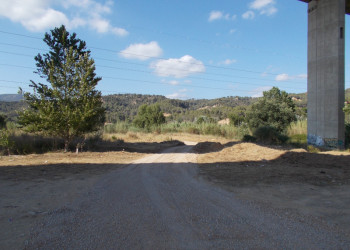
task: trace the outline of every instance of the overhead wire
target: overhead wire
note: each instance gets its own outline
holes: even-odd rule
[[[269,75],[277,76],[278,74],[266,72],[262,72],[244,69],[235,68],[231,67],[225,67],[200,63],[186,62],[180,62],[195,65],[203,65],[207,67],[218,69],[240,71],[249,73],[253,73]],[[210,75],[223,76],[225,77],[240,78],[263,81],[276,82],[279,84],[283,84],[285,82],[299,84],[306,84],[301,82],[292,82],[289,80],[284,81],[280,81],[265,79],[242,76],[237,76],[225,74],[209,73],[204,74]],[[99,50],[135,56],[143,56],[147,58],[162,60],[168,60],[165,58],[159,57],[155,57],[144,55],[129,53],[122,51],[114,50],[106,48],[102,48],[91,46],[88,48]],[[216,79],[212,79],[199,77],[187,76],[187,78],[197,79],[210,81],[230,83],[231,84],[241,84],[259,86],[263,87],[261,84],[247,83],[242,83],[235,81],[228,81]],[[96,65],[97,67],[110,68],[121,70],[135,71],[136,72],[150,73],[152,72],[133,69],[101,65]],[[113,60],[101,57],[94,57],[95,59],[128,64],[147,66],[144,64],[138,63]],[[41,38],[17,33],[0,30],[0,34],[1,33],[19,36],[29,38],[42,40]],[[20,47],[28,49],[33,49],[43,51],[49,51],[43,49],[27,46],[0,42],[0,44],[10,46]],[[206,87],[197,85],[193,85],[185,84],[187,85],[177,84],[177,86],[185,86],[199,88],[219,89],[224,90],[233,90],[231,89],[218,88]],[[145,82],[147,81],[122,78],[115,78],[106,76],[103,78],[107,78],[120,80],[140,82]],[[33,56],[19,53],[4,51],[0,51],[2,53],[4,53],[22,56]],[[27,68],[33,69],[34,68],[18,65],[6,65],[9,66]],[[283,88],[296,89],[295,87],[282,86]],[[165,83],[152,82],[152,83],[163,84]],[[0,64],[1,66],[6,64]],[[182,69],[176,69],[180,71]],[[303,90],[306,88],[302,88]],[[150,81],[147,82],[150,83]]]
[[[261,74],[272,75],[276,76],[280,74],[275,73],[267,72],[256,71],[248,69],[244,69],[231,67],[226,67],[213,65],[200,63],[190,62],[180,62],[182,63],[190,65],[204,65],[205,67],[212,68],[228,70],[239,71],[243,72]],[[168,58],[153,56],[138,54],[126,52],[122,50],[115,50],[107,48],[102,48],[94,46],[88,46],[88,48],[94,49],[102,51],[111,52],[127,55],[136,56],[140,56],[145,58],[161,60],[168,60]],[[40,38],[32,36],[20,34],[17,33],[0,30],[0,33],[2,33],[14,35],[19,36],[36,39],[40,39]]]
[[[282,81],[273,80],[269,79],[265,79],[250,77],[242,76],[230,75],[226,74],[210,73],[205,72],[204,74],[206,75],[210,75],[228,77],[235,78],[248,79],[255,80],[272,82],[272,81],[277,83],[280,84],[285,82],[289,83],[300,84],[305,85],[305,82],[293,81],[288,80]],[[94,57],[95,59],[114,62],[121,63],[146,66],[145,64],[137,63],[126,62],[117,60],[113,60],[99,57]],[[41,49],[32,47],[13,44],[4,43],[0,42],[0,45],[14,46],[17,47],[27,48],[40,50],[48,52],[48,50]],[[168,69],[174,70],[180,72],[184,72],[193,73],[193,71],[186,70],[180,69],[176,69],[169,67],[157,67],[157,69],[165,68]],[[0,53],[3,53],[17,55],[29,56],[32,57],[32,55],[22,54],[21,53],[9,52],[0,50]],[[221,80],[213,79],[199,78],[197,77],[187,76],[187,78],[199,79],[204,80],[212,80],[220,82],[227,82]],[[134,71],[138,71],[142,72],[140,70],[136,70],[130,69],[125,68],[125,70]],[[104,67],[111,67],[112,69],[112,66],[101,66]],[[122,68],[116,68],[119,69],[124,69]]]
[[[191,76],[193,77],[188,77],[188,78],[204,80],[208,81],[221,82],[233,84],[237,84],[250,85],[262,87],[263,85],[260,84],[248,83],[233,81],[225,81],[221,80],[204,78],[199,77],[195,77]],[[146,73],[150,73],[147,71],[137,70],[133,69],[121,68],[109,66],[96,65],[96,67],[108,68],[122,70],[127,70],[137,72]],[[0,65],[5,66],[22,68],[26,68],[30,69],[35,70],[35,68],[21,65],[8,64],[0,63]],[[203,87],[198,85],[184,84],[176,84],[179,86],[189,86],[194,87],[201,88]],[[286,89],[297,89],[304,90],[304,88],[293,87],[283,86]],[[233,89],[215,88],[209,87],[207,88],[212,89],[231,90]],[[110,78],[112,77],[100,76],[103,78]],[[142,82],[148,82],[145,80],[138,80]],[[116,79],[121,80],[126,80],[121,78],[116,78]],[[132,81],[132,78],[127,80]],[[165,83],[160,83],[163,84]]]

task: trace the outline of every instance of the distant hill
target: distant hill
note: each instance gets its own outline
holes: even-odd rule
[[[164,113],[170,114],[168,119],[180,121],[192,121],[201,116],[209,116],[219,120],[227,118],[233,107],[244,105],[249,105],[254,102],[257,98],[245,97],[226,97],[208,100],[209,99],[197,99],[183,100],[169,99],[163,96],[157,95],[120,94],[112,95],[104,96],[103,99],[107,112],[107,122],[126,121],[132,121],[137,114],[138,107],[143,104],[151,104],[158,103]]]
[[[19,101],[23,99],[23,96],[20,94],[0,94],[0,101],[9,102],[15,102]]]
[[[107,112],[107,122],[128,121],[132,121],[137,114],[139,106],[143,104],[150,104],[159,103],[160,106],[163,112],[167,114],[167,119],[171,121],[194,121],[202,116],[210,117],[218,121],[228,118],[233,109],[238,106],[247,106],[255,102],[259,98],[231,96],[214,99],[193,99],[185,100],[169,99],[164,96],[158,95],[124,94],[118,94],[112,95],[103,96],[103,102]],[[25,107],[25,103],[21,101],[22,97],[19,95],[0,95],[0,113],[5,113],[10,120],[16,120],[17,115],[17,111]],[[297,107],[299,107],[298,114],[305,115],[307,102],[307,93],[302,93],[300,94],[288,94],[292,98]],[[350,89],[346,89],[346,97],[350,102]]]

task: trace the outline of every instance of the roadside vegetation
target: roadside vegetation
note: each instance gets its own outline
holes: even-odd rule
[[[125,139],[145,138],[148,133],[153,138],[157,135],[164,135],[164,139],[170,141],[177,135],[214,136],[229,140],[237,140],[267,144],[287,144],[306,148],[307,139],[306,104],[306,94],[289,94],[275,87],[268,91],[264,91],[262,98],[240,97],[226,97],[210,100],[174,100],[159,96],[129,94],[102,96],[100,92],[95,89],[101,78],[96,76],[94,61],[90,56],[90,51],[86,49],[86,43],[78,38],[75,33],[71,34],[62,26],[45,34],[44,41],[49,48],[49,53],[39,54],[35,57],[37,68],[36,74],[46,80],[47,84],[31,82],[32,92],[19,92],[23,97],[23,101],[7,102],[12,97],[6,96],[6,101],[0,101],[0,112],[5,113],[0,116],[0,154],[20,154],[41,153],[60,150],[67,151],[94,150],[103,143],[123,143]],[[350,143],[350,89],[346,93],[346,101],[344,111],[346,115],[346,146]]]

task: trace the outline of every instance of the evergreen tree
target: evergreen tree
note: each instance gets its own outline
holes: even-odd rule
[[[65,151],[67,151],[70,143],[75,137],[80,137],[89,132],[97,131],[103,123],[105,118],[105,110],[102,106],[101,92],[94,90],[101,78],[96,77],[95,70],[94,60],[90,58],[90,52],[86,50],[86,43],[77,38],[75,32],[71,35],[67,32],[64,25],[51,31],[51,35],[45,34],[44,42],[49,46],[50,52],[43,55],[38,54],[35,58],[37,67],[36,73],[45,78],[49,85],[32,81],[30,86],[33,88],[33,94],[28,92],[24,93],[24,98],[28,104],[29,108],[20,113],[19,122],[28,132],[42,132],[49,135],[61,137],[65,140]]]
[[[248,124],[251,129],[255,129],[266,126],[274,127],[278,132],[282,132],[289,126],[291,122],[296,120],[295,105],[292,100],[285,91],[280,91],[277,87],[273,87],[270,91],[263,92],[263,97],[257,102],[252,105],[250,109],[247,113],[246,119]]]

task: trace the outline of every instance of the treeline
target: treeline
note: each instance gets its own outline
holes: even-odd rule
[[[230,113],[232,112],[232,108],[239,106],[246,106],[255,102],[257,98],[245,97],[227,97],[209,100],[207,99],[195,99],[183,100],[169,99],[163,96],[155,95],[122,94],[103,96],[104,105],[106,108],[106,120],[111,123],[123,121],[129,122],[133,121],[137,114],[139,107],[144,104],[150,105],[153,104],[158,103],[161,109],[164,113],[168,121],[176,121],[180,122],[185,121],[194,121],[202,116],[211,117],[216,120],[228,118]]]
[[[185,100],[169,99],[164,96],[158,95],[124,94],[118,94],[112,95],[103,96],[103,104],[106,109],[106,122],[111,123],[122,122],[130,122],[134,120],[141,105],[145,104],[149,105],[158,103],[161,109],[164,113],[168,121],[175,121],[179,122],[188,121],[193,122],[202,117],[207,117],[217,121],[228,118],[240,106],[246,107],[256,102],[259,98],[245,97],[225,97],[214,99],[193,99]],[[25,103],[22,101],[18,101],[10,102],[0,101],[0,113],[5,114],[10,121],[16,121],[17,117],[17,111],[21,110],[25,107]],[[297,113],[301,116],[306,114],[306,94],[291,94],[290,96],[292,97],[297,107]]]

